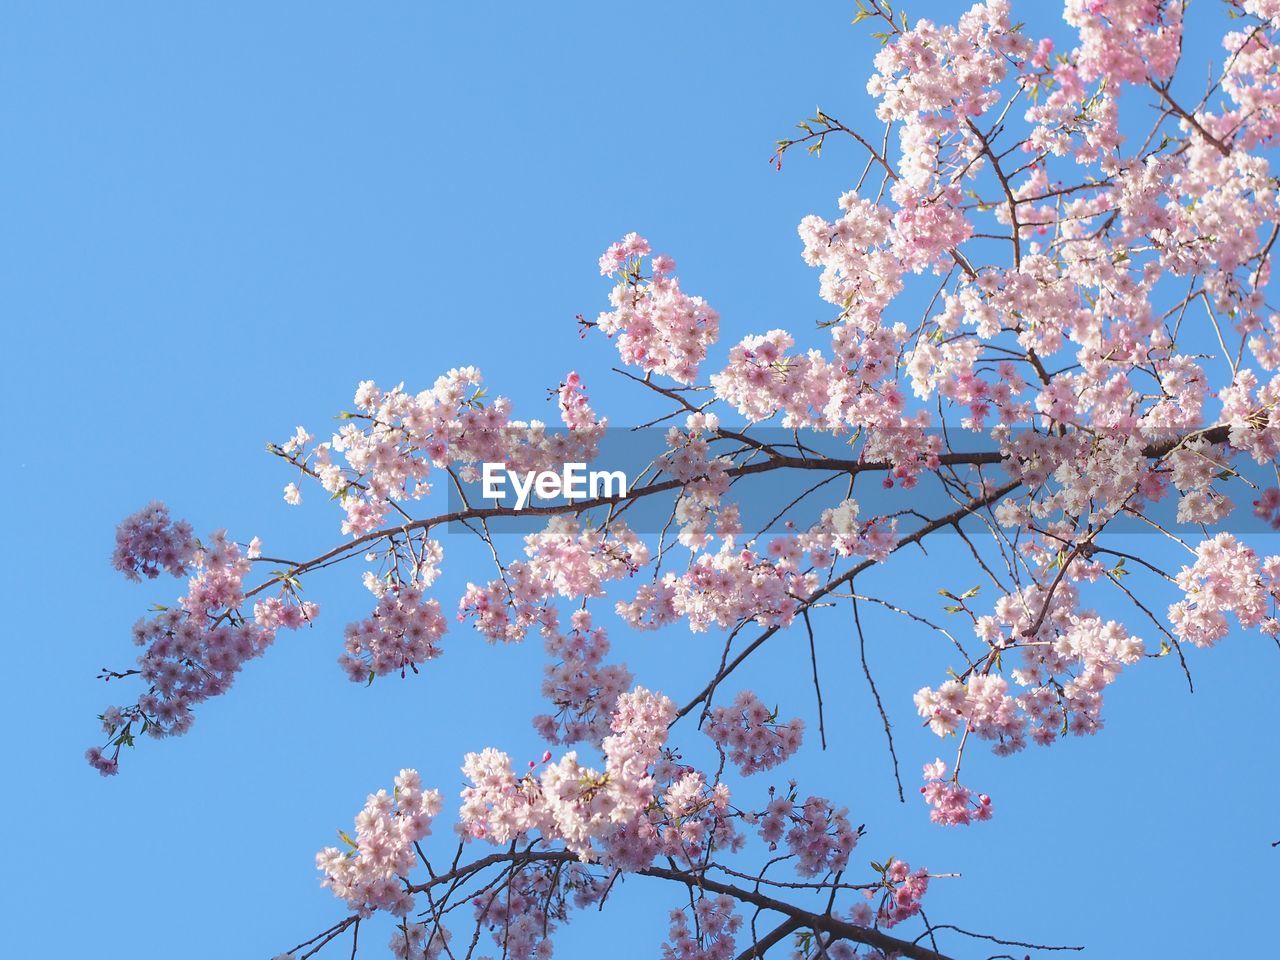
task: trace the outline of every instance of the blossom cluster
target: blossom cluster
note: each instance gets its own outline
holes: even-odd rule
[[[695,922],[691,928],[686,909],[673,910],[670,915],[670,929],[662,950],[662,960],[731,960],[737,955],[735,935],[742,926],[742,917],[736,912],[734,899],[725,895],[715,896],[699,896],[689,909],[695,916]]]
[[[692,383],[709,347],[719,336],[719,314],[700,297],[690,297],[682,291],[678,278],[672,272],[676,265],[671,258],[657,254],[650,259],[650,273],[647,277],[641,273],[642,258],[650,253],[650,246],[644,238],[632,233],[610,247],[600,259],[600,273],[619,279],[610,296],[611,310],[600,314],[596,322],[600,330],[616,340],[617,349],[624,363],[637,366],[645,372],[666,375],[680,383]]]
[[[721,750],[727,751],[729,760],[737,766],[743,776],[777,766],[798,750],[803,739],[804,723],[798,717],[786,722],[779,722],[776,713],[765,706],[752,691],[742,691],[735,697],[731,706],[724,706],[713,709],[705,730]]]
[[[544,868],[516,870],[500,896],[475,897],[474,910],[478,922],[489,928],[494,942],[510,960],[539,960],[551,954],[551,938],[564,916],[564,909],[557,901],[559,892],[556,873]]]
[[[728,539],[716,553],[701,553],[684,574],[667,573],[659,583],[642,587],[633,601],[619,602],[618,614],[635,629],[650,629],[683,618],[694,632],[706,631],[713,626],[732,627],[742,620],[752,620],[763,626],[787,626],[797,614],[802,597],[810,593],[816,584],[812,578],[796,576],[772,563],[752,549],[735,547]]]
[[[754,824],[772,848],[784,844],[801,878],[828,877],[846,870],[862,829],[852,827],[846,811],[817,796],[798,801],[794,791],[773,798],[760,813],[733,810],[725,784],[708,782],[703,773],[677,762],[664,747],[674,708],[667,698],[638,687],[618,698],[609,736],[602,741],[603,770],[587,769],[572,752],[553,763],[549,752],[517,777],[508,756],[492,748],[466,755],[457,830],[465,839],[482,839],[507,850],[522,848],[531,853],[528,863],[515,863],[503,880],[501,895],[472,897],[478,929],[487,928],[504,955],[521,960],[538,960],[551,954],[551,938],[571,909],[601,902],[612,885],[612,871],[644,871],[656,862],[691,871],[703,869],[714,848],[737,852],[745,839],[731,824],[736,817]],[[392,952],[405,960],[432,960],[446,953],[450,934],[442,925],[410,922],[407,918],[421,889],[410,877],[443,804],[439,792],[425,789],[416,771],[402,769],[390,794],[383,789],[370,796],[355,822],[355,836],[339,833],[344,846],[321,849],[315,861],[325,884],[362,918],[380,910],[402,918],[391,939]],[[663,956],[699,960],[736,957],[735,936],[742,924],[733,897],[704,895],[673,915]],[[928,875],[902,864],[885,867],[878,887],[883,893],[874,923],[890,926],[914,914],[927,887]],[[564,864],[552,850],[560,844],[580,859]],[[539,862],[544,852],[557,862]]]
[[[1274,615],[1275,603],[1280,594],[1280,557],[1269,557],[1260,562],[1255,552],[1232,535],[1224,532],[1202,542],[1196,547],[1196,560],[1192,565],[1183,567],[1176,580],[1185,597],[1170,606],[1168,614],[1175,635],[1198,646],[1211,646],[1230,632],[1226,614],[1233,614],[1242,627],[1259,627],[1270,636],[1280,633],[1280,623]]]
[[[1014,646],[1021,650],[1021,665],[1010,674],[1022,692],[1012,694],[1005,676],[979,670],[962,679],[950,679],[935,689],[924,687],[914,696],[918,713],[938,736],[952,735],[963,725],[968,733],[995,742],[996,753],[1007,754],[1023,749],[1028,735],[1039,744],[1052,743],[1061,733],[1092,734],[1102,727],[1103,689],[1115,680],[1123,666],[1136,663],[1144,654],[1143,643],[1115,621],[1103,621],[1095,614],[1073,610],[1076,591],[1071,585],[1062,585],[1052,594],[1036,586],[998,600],[994,614],[978,618],[974,630],[997,650]]]
[[[116,545],[112,560],[113,566],[131,580],[138,581],[144,576],[154,580],[162,570],[174,576],[184,576],[197,547],[191,526],[185,521],[171,521],[167,506],[157,500],[126,518],[118,527],[116,533]]]
[[[843,870],[847,866],[851,852],[860,837],[860,830],[851,826],[845,808],[835,808],[826,798],[811,796],[797,805],[794,791],[789,794],[775,794],[761,813],[753,816],[760,836],[774,850],[784,841],[790,854],[797,859],[796,870],[802,877],[813,877]]]
[[[137,660],[138,667],[123,676],[136,674],[150,685],[133,705],[108,707],[101,717],[112,753],[94,746],[85,755],[90,764],[106,776],[117,772],[120,747],[133,745],[135,733],[158,737],[180,735],[190,730],[195,705],[227,691],[245,662],[261,655],[271,645],[279,628],[296,629],[316,619],[319,607],[312,601],[300,601],[287,589],[279,596],[266,596],[254,603],[252,621],[239,613],[246,600],[243,580],[261,549],[256,538],[245,551],[220,530],[194,551],[189,561],[194,570],[186,593],[174,607],[163,608],[152,618],[139,620],[133,627],[134,643],[145,648]]]
[[[429,931],[426,923],[405,921],[392,935],[389,942],[389,947],[393,955],[400,960],[438,960],[442,955],[447,956],[447,950],[451,937],[449,930],[441,926]]]
[[[347,625],[345,632],[345,650],[339,659],[340,665],[353,681],[361,682],[395,672],[403,673],[407,668],[416,670],[417,665],[440,655],[439,642],[446,630],[446,621],[437,600],[424,597],[421,585],[411,583],[406,585],[394,585],[383,593],[370,617]]]
[[[487,404],[480,371],[474,367],[454,368],[438,378],[430,389],[412,394],[402,384],[385,391],[372,381],[361,382],[354,396],[355,411],[342,414],[346,424],[327,441],[311,445],[313,438],[301,426],[289,441],[271,448],[317,481],[346,510],[341,532],[359,538],[377,529],[395,503],[419,500],[430,494],[433,470],[454,469],[462,480],[475,480],[480,462],[501,462],[517,472],[538,471],[563,462],[592,460],[607,422],[592,411],[580,376],[570,372],[557,391],[563,430],[552,430],[543,421],[514,419],[510,400],[500,396]],[[284,492],[288,503],[300,502],[301,492],[293,483]]]
[[[641,687],[620,697],[611,722],[612,733],[601,744],[606,769],[599,771],[580,765],[576,752],[568,752],[557,763],[549,763],[537,779],[530,773],[517,778],[507,755],[491,748],[466,756],[462,770],[472,784],[464,789],[459,828],[465,838],[482,838],[501,846],[536,830],[544,839],[557,839],[587,862],[600,856],[595,844],[638,818],[654,800],[655,782],[652,769],[666,740],[666,728],[675,715],[671,700]]]
[[[953,778],[946,779],[946,765],[940,758],[923,766],[923,775],[925,783],[920,789],[922,796],[932,809],[930,815],[933,822],[949,826],[966,825],[972,822],[990,820],[993,811],[991,798],[985,794],[976,794]]]
[[[858,904],[853,908],[851,920],[861,926],[878,926],[884,928],[891,928],[918,914],[921,909],[921,903],[929,885],[929,873],[923,868],[912,870],[908,862],[892,859],[881,868],[882,889],[869,889],[864,892],[869,903]],[[869,905],[878,895],[880,900],[874,909]],[[873,862],[873,868],[882,866]]]
[[[404,881],[416,860],[415,844],[431,834],[432,819],[440,812],[442,800],[438,790],[423,790],[420,776],[415,770],[405,769],[396,777],[392,795],[383,789],[369,796],[365,806],[355,819],[356,837],[341,834],[346,850],[329,846],[316,855],[317,868],[324,873],[323,884],[363,917],[381,909],[403,918],[413,908],[413,898]]]
[[[751,544],[739,547],[736,542],[740,528],[733,505],[721,510],[717,534],[723,538],[716,552],[701,552],[683,573],[667,573],[657,582],[640,586],[632,600],[617,603],[616,613],[634,629],[652,629],[683,619],[695,633],[751,620],[764,627],[784,627],[790,624],[804,603],[821,584],[816,571],[801,567],[806,555],[812,567],[828,567],[836,557],[862,556],[883,561],[897,544],[896,521],[876,519],[860,523],[858,503],[849,499],[823,512],[817,524],[802,533],[773,538],[763,552]],[[695,529],[706,530],[702,523]]]
[[[590,612],[584,608],[574,611],[570,618],[570,632],[562,633],[553,606],[542,621],[545,645],[550,661],[546,667],[542,689],[544,696],[558,709],[555,715],[544,714],[534,717],[534,726],[545,739],[552,743],[567,744],[579,742],[599,743],[609,734],[613,707],[632,682],[632,674],[624,665],[604,663],[610,648],[607,632],[603,627],[593,627]]]
[[[492,642],[522,640],[531,626],[548,622],[551,598],[558,596],[583,598],[603,596],[603,584],[632,575],[649,560],[649,547],[621,521],[607,528],[587,527],[567,515],[553,518],[544,531],[525,537],[525,552],[530,560],[508,563],[499,578],[483,586],[469,582],[459,604],[459,620],[472,619],[477,630]]]

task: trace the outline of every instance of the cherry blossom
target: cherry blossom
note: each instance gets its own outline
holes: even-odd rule
[[[897,774],[903,722],[920,724],[949,756],[922,763],[919,815],[947,827],[992,820],[993,798],[972,788],[999,758],[1105,730],[1109,689],[1134,671],[1185,670],[1237,632],[1279,637],[1280,564],[1251,533],[1280,527],[1280,324],[1271,283],[1279,224],[1273,155],[1280,132],[1280,2],[1230,0],[1211,37],[1221,53],[1203,86],[1182,42],[1197,11],[1180,0],[1065,0],[1053,39],[1031,3],[984,0],[937,21],[912,18],[881,0],[856,0],[856,21],[872,21],[880,41],[866,89],[881,127],[863,132],[820,109],[777,147],[775,166],[798,148],[853,151],[841,193],[799,221],[797,251],[816,279],[817,324],[743,315],[721,345],[721,317],[638,232],[609,245],[596,265],[613,289],[578,319],[582,336],[610,338],[635,401],[619,431],[643,425],[658,444],[620,495],[538,508],[521,541],[494,532],[521,511],[468,496],[487,463],[522,473],[601,458],[612,421],[594,408],[585,377],[561,365],[539,382],[558,425],[525,414],[468,365],[411,385],[360,381],[336,428],[317,437],[303,427],[268,449],[286,468],[285,503],[332,501],[332,544],[308,558],[275,560],[218,532],[202,540],[155,502],[120,524],[112,565],[132,581],[187,576],[186,593],[134,627],[138,664],[102,678],[143,685],[134,702],[99,715],[106,740],[85,755],[105,775],[137,737],[185,733],[197,704],[220,693],[285,630],[312,624],[325,576],[363,582],[374,602],[346,627],[338,662],[352,680],[414,675],[444,653],[445,609],[492,645],[542,639],[543,667],[482,678],[543,699],[533,730],[559,752],[524,760],[482,742],[464,746],[454,853],[427,850],[444,798],[407,769],[358,814],[354,836],[318,855],[323,881],[353,912],[316,940],[388,913],[396,957],[437,958],[487,935],[502,956],[544,960],[575,909],[602,909],[633,876],[681,888],[661,950],[672,960],[732,960],[775,934],[803,958],[939,957],[921,901],[937,876],[895,857],[865,866],[852,856],[865,831],[838,801],[760,777],[794,757],[815,721],[828,748],[819,636],[853,637]],[[767,703],[740,682],[751,668],[788,670],[786,690],[814,687],[815,703]],[[922,676],[901,690],[872,677],[885,635]],[[706,290],[714,303],[749,303],[761,275],[745,255],[741,290]],[[645,654],[675,637],[684,647],[655,666]],[[938,563],[933,545],[948,535],[960,560]],[[941,594],[941,612],[918,602],[919,586]]]
[[[113,566],[131,580],[138,581],[142,576],[154,580],[162,570],[174,576],[183,576],[197,548],[191,526],[184,521],[171,521],[167,507],[163,503],[154,502],[122,521],[116,532],[116,548],[112,558]]]
[[[798,718],[782,723],[751,691],[742,691],[734,700],[732,706],[717,707],[712,712],[706,731],[720,748],[727,750],[730,761],[737,765],[742,775],[769,769],[781,763],[798,750],[802,742],[804,727],[803,721]]]

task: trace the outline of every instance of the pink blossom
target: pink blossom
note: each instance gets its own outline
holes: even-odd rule
[[[157,500],[122,521],[116,532],[116,545],[112,560],[113,566],[131,580],[138,581],[144,576],[153,580],[162,569],[174,576],[184,575],[197,547],[191,526],[184,521],[171,521],[167,507]]]

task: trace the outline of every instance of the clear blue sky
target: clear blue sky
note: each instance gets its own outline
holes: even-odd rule
[[[130,586],[108,568],[113,528],[122,516],[158,496],[203,532],[222,526],[291,555],[310,555],[337,538],[334,510],[317,501],[291,512],[279,500],[287,473],[261,450],[302,423],[322,432],[362,378],[424,387],[449,366],[472,362],[531,415],[549,415],[544,392],[572,367],[585,373],[596,405],[623,422],[634,393],[601,373],[614,359],[607,343],[579,343],[573,315],[600,309],[606,290],[593,265],[605,244],[634,228],[677,257],[686,286],[721,309],[726,341],[779,326],[804,330],[824,314],[814,274],[801,263],[794,225],[808,212],[830,213],[861,167],[853,153],[791,159],[781,175],[766,164],[774,140],[818,104],[843,120],[869,120],[864,84],[874,47],[845,2],[652,4],[22,3],[8,4],[0,37],[0,283],[10,510],[3,553],[9,726],[4,801],[6,949],[12,957],[267,957],[327,925],[342,909],[318,884],[311,858],[404,765],[453,794],[461,752],[493,743],[520,757],[540,752],[526,719],[539,709],[540,644],[492,650],[461,626],[446,638],[447,654],[416,679],[352,686],[336,667],[341,624],[367,611],[352,569],[323,581],[321,625],[284,639],[221,700],[203,705],[191,735],[133,751],[120,778],[104,782],[81,759],[112,692],[93,678],[99,667],[130,662],[129,625],[149,605],[176,595],[172,581]],[[1279,660],[1272,642],[1242,634],[1192,658],[1198,692],[1189,697],[1173,658],[1142,664],[1109,692],[1105,735],[1001,760],[973,753],[968,780],[995,796],[996,822],[954,832],[931,827],[918,798],[899,806],[847,622],[833,616],[822,627],[832,749],[795,765],[805,788],[834,793],[871,832],[858,851],[965,875],[934,886],[926,906],[933,921],[1046,942],[1089,944],[1091,958],[1219,956],[1230,943],[1265,954],[1280,858],[1272,710]],[[868,650],[894,719],[909,790],[939,744],[914,726],[911,692],[939,679],[948,661],[936,638],[874,619]],[[681,633],[627,638],[614,641],[645,682],[688,695],[698,682],[677,657],[708,667],[719,640]],[[747,678],[791,714],[811,715],[806,663],[793,636],[771,647]],[[935,612],[954,550],[947,544],[891,574]],[[653,956],[666,921],[652,910],[611,915],[609,930],[635,935],[623,956]],[[560,939],[557,957],[598,957],[604,921],[590,916]],[[638,905],[674,906],[674,897],[636,880],[625,893]],[[441,597],[448,608],[469,568],[455,559]],[[911,15],[954,16],[960,3],[910,3]],[[1022,2],[1035,32],[1052,4]]]

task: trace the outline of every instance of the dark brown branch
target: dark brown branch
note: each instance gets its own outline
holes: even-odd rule
[[[702,891],[731,897],[739,902],[777,913],[797,923],[797,928],[804,927],[831,934],[835,937],[871,946],[884,952],[918,960],[951,960],[944,955],[915,943],[893,937],[873,928],[863,927],[827,914],[818,914],[761,893],[718,881],[705,875],[667,867],[651,866],[634,872],[636,875],[671,881]],[[464,879],[492,866],[503,864],[566,863],[578,861],[579,857],[567,851],[507,851],[493,854],[408,888],[413,892],[422,892],[457,879]]]
[[[736,960],[762,960],[767,951],[789,935],[800,929],[803,925],[799,920],[789,917],[778,926],[763,937],[756,939],[751,946],[737,956]]]

